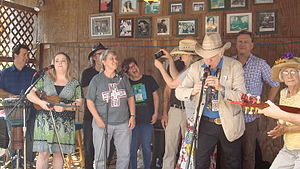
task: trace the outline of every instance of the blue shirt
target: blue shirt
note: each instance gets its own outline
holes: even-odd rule
[[[6,91],[15,95],[19,95],[21,92],[21,91],[25,92],[25,91],[31,84],[31,80],[32,82],[33,75],[36,71],[33,69],[27,66],[26,66],[20,71],[13,65],[0,71],[0,89],[2,89]]]
[[[203,115],[208,117],[211,118],[219,118],[219,111],[213,111],[208,108],[209,104],[211,104],[211,101],[209,101],[210,97],[211,90],[210,89],[212,88],[208,88],[206,91],[206,99],[203,112]],[[217,68],[217,70],[214,70],[210,69],[210,71],[211,75],[216,76],[217,76],[217,72],[218,74],[222,68],[223,62],[223,57],[222,57],[219,62]],[[213,95],[213,100],[218,100],[218,92],[215,92]],[[204,63],[201,67],[206,68],[204,67],[209,67],[205,64]],[[218,69],[218,72],[217,71]]]
[[[245,82],[247,94],[250,94],[256,96],[261,96],[262,93],[263,83],[264,82],[268,83],[271,87],[275,87],[280,85],[280,83],[271,80],[271,69],[270,67],[265,60],[262,59],[257,57],[252,54],[250,54],[250,56],[246,63],[243,66]],[[245,121],[246,123],[254,121],[255,119],[259,117],[259,115],[255,115],[245,114]],[[237,59],[237,56],[233,56],[233,58]]]

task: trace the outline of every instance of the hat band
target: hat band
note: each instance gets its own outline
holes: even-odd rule
[[[213,48],[209,49],[206,49],[202,47],[202,49],[206,51],[209,50],[214,50],[222,48],[222,46],[220,47]]]

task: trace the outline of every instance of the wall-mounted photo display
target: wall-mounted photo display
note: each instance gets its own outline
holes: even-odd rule
[[[225,8],[225,0],[208,0],[208,9],[209,11],[224,10]]]
[[[274,3],[274,0],[254,0],[254,3],[257,4],[261,4],[270,3]]]
[[[155,14],[160,13],[160,1],[145,1],[144,4],[144,13],[147,14]]]
[[[105,12],[112,12],[113,6],[113,0],[99,0],[99,11],[100,13]]]
[[[276,33],[277,33],[277,11],[275,10],[267,10],[263,11],[257,11],[256,16],[256,21],[257,19],[256,25],[257,33],[259,34]]]
[[[219,33],[219,16],[206,16],[205,19],[205,33]]]
[[[184,13],[184,3],[181,1],[177,2],[170,2],[169,5],[169,14],[179,14]]]
[[[115,23],[114,13],[104,13],[102,14],[91,14],[90,17],[89,21],[90,29],[90,36],[92,39],[111,38],[115,37],[114,31],[115,33],[115,27],[114,23]]]
[[[137,14],[138,12],[138,4],[137,0],[119,0],[119,8],[120,14]]]
[[[136,34],[136,38],[150,38],[151,36],[151,26],[152,28],[151,21],[151,17],[140,17],[142,18],[137,18],[136,21],[136,28],[135,30]]]
[[[226,19],[227,33],[237,33],[242,30],[246,30],[250,32],[252,32],[252,13],[237,13],[233,14],[227,14]]]
[[[229,0],[230,2],[229,6],[231,10],[232,9],[247,9],[248,7],[248,0]]]
[[[177,36],[196,36],[197,34],[197,19],[178,19],[176,20],[177,26]]]
[[[193,2],[192,4],[192,8],[194,12],[204,11],[205,7],[205,2]]]
[[[170,35],[170,17],[160,17],[156,19],[156,31],[157,35]]]
[[[119,37],[122,38],[129,38],[133,37],[133,32],[134,28],[133,23],[134,23],[133,18],[120,18],[118,24],[119,22],[118,28],[119,26]]]

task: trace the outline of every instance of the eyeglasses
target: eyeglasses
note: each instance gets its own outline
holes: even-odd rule
[[[286,76],[289,75],[289,74],[294,76],[295,75],[299,72],[297,71],[289,71],[291,72],[287,71],[283,71],[282,74],[282,75]]]

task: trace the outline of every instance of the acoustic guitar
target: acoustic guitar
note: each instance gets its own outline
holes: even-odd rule
[[[250,94],[242,94],[241,96],[241,100],[243,101],[229,101],[229,103],[233,104],[237,104],[242,106],[245,113],[246,114],[258,114],[258,109],[263,109],[270,106],[269,105],[269,104],[262,102],[260,102],[260,97],[251,96]],[[300,114],[300,108],[288,106],[280,105],[276,104],[279,108],[287,112]]]

